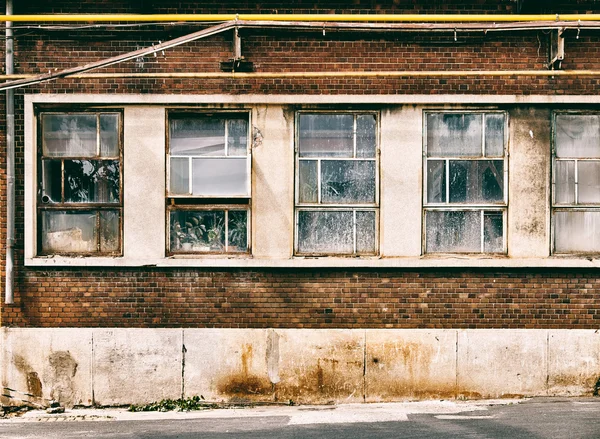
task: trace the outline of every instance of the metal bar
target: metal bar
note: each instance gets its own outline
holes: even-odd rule
[[[15,121],[14,98],[14,90],[6,89],[6,202],[6,251],[5,274],[5,304],[14,304],[14,253],[15,231]],[[14,74],[14,69],[13,34],[11,22],[7,21],[5,32],[6,37],[5,54],[5,66],[6,74]],[[12,16],[13,8],[13,4],[12,0],[6,0],[6,16]]]

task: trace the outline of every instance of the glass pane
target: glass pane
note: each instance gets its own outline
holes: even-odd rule
[[[432,156],[451,157],[468,156],[477,157],[482,156],[482,114],[465,113],[461,114],[455,113],[429,113],[427,116],[427,155]]]
[[[192,175],[193,195],[199,195],[224,196],[232,196],[236,195],[243,196],[249,194],[249,178],[246,158],[204,158],[200,159],[193,159],[192,164],[193,168]]]
[[[374,211],[356,211],[356,251],[360,254],[375,254],[377,249],[376,248],[376,215]]]
[[[494,113],[492,114],[485,114],[485,120],[486,124],[485,131],[485,153],[487,157],[504,157],[504,139],[505,115],[500,113]]]
[[[317,160],[299,160],[299,203],[318,203],[318,175]]]
[[[426,252],[430,253],[435,252],[481,252],[481,213],[478,211],[426,211]]]
[[[59,160],[42,160],[42,190],[41,199],[42,203],[60,203],[62,200],[62,162]]]
[[[93,114],[44,114],[42,118],[43,136],[43,155],[51,157],[92,157],[97,155],[97,117]]]
[[[54,211],[44,211],[41,213],[42,233],[42,252],[47,254],[50,253],[88,253],[97,252],[96,219],[96,212]]]
[[[354,122],[354,116],[351,114],[299,114],[299,153],[300,157],[353,157],[354,142],[353,138]]]
[[[446,170],[445,161],[441,160],[427,160],[427,203],[442,203],[446,202]]]
[[[587,157],[589,158],[600,157],[600,116],[596,115],[556,115],[556,157]]]
[[[228,119],[228,156],[247,156],[248,136],[248,121],[245,119]]]
[[[170,158],[170,189],[169,187],[170,194],[181,195],[189,194],[189,159],[185,158]]]
[[[352,254],[354,250],[353,211],[300,211],[298,214],[298,249],[300,253]]]
[[[228,211],[228,251],[233,252],[245,252],[248,248],[248,234],[247,211],[244,210],[240,211]]]
[[[225,211],[170,211],[170,250],[174,252],[223,252],[225,249]]]
[[[555,203],[560,204],[570,204],[575,203],[575,161],[560,161],[555,161]]]
[[[100,114],[100,139],[101,143],[100,154],[104,157],[119,157],[119,137],[118,126],[119,114]]]
[[[360,158],[375,158],[376,148],[376,120],[375,115],[359,115],[357,118],[357,124],[356,155]]]
[[[375,161],[365,161],[343,160],[327,160],[321,162],[321,201],[324,203],[371,203],[375,202]]]
[[[595,203],[600,203],[600,161],[578,161],[578,204]]]
[[[64,160],[65,181],[64,185],[65,197],[65,202],[80,203],[118,203],[120,199],[119,195],[120,189],[120,179],[119,162],[110,160]]]
[[[450,198],[450,203],[503,202],[504,174],[503,173],[503,160],[452,160],[449,162]]]
[[[225,119],[214,117],[194,115],[187,116],[178,116],[169,120],[170,126],[169,150],[171,155],[200,155],[225,156]]]
[[[504,247],[503,244],[503,214],[500,212],[484,212],[484,252],[489,253],[498,253],[503,252]]]
[[[555,222],[554,227],[555,251],[559,253],[571,252],[592,253],[600,252],[600,212],[596,211],[572,211],[568,212],[560,211],[554,213],[554,218]]]
[[[119,240],[120,232],[120,216],[118,211],[100,211],[100,247],[102,252],[116,252],[120,250]]]

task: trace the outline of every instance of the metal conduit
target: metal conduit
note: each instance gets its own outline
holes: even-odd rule
[[[6,185],[6,253],[5,276],[5,304],[14,304],[13,281],[14,253],[15,217],[15,175],[14,157],[15,153],[14,94],[14,90],[6,89]],[[11,28],[11,23],[7,21],[5,30],[6,40],[6,57],[5,66],[7,75],[12,75],[14,70],[13,49],[13,32]],[[6,15],[12,14],[13,9],[12,0],[6,0]]]

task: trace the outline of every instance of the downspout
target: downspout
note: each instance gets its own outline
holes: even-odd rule
[[[6,89],[6,96],[6,188],[6,242],[5,279],[5,304],[14,304],[14,283],[13,270],[14,264],[15,206],[15,177],[14,156],[15,152],[14,89]],[[7,74],[14,74],[13,43],[13,37],[12,22],[6,21],[6,56],[5,69]],[[13,4],[12,0],[6,0],[6,16],[13,15]]]

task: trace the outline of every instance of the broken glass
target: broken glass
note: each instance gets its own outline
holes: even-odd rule
[[[484,253],[498,253],[502,252],[504,248],[503,237],[503,214],[500,212],[493,212],[489,211],[484,213]]]
[[[453,252],[476,253],[481,252],[481,213],[478,211],[426,211],[426,252],[430,253],[439,252]]]
[[[600,211],[558,211],[554,213],[554,230],[555,252],[560,253],[595,253],[600,252]]]
[[[470,113],[427,113],[427,155],[430,157],[478,157],[482,156],[482,114]]]
[[[503,160],[450,160],[449,165],[450,203],[480,203],[499,202],[503,201],[503,189],[504,185]]]
[[[352,158],[354,154],[354,115],[350,114],[307,114],[303,113],[299,115],[299,157],[343,157]]]
[[[97,118],[95,114],[42,114],[42,133],[43,155],[49,157],[92,157],[97,156]]]
[[[120,179],[119,162],[114,160],[64,160],[64,176],[65,180],[64,187],[65,202],[70,203],[118,203],[120,200]]]
[[[324,211],[302,211],[298,212],[298,251],[301,253],[307,253],[352,254],[354,250],[354,236],[353,211]]]
[[[120,248],[119,240],[120,224],[120,216],[119,211],[103,210],[100,213],[100,251],[106,253],[117,252]]]
[[[42,178],[41,199],[42,203],[62,203],[62,162],[59,160],[42,160]]]
[[[192,161],[192,191],[193,195],[215,196],[243,196],[248,195],[249,191],[248,185],[249,181],[247,158],[194,158]]]
[[[600,203],[600,161],[578,161],[578,204],[595,204]]]
[[[557,114],[556,119],[556,156],[563,158],[600,158],[600,115],[577,115]]]
[[[225,250],[225,211],[186,211],[174,210],[170,212],[170,250],[176,252],[220,252]]]
[[[42,211],[41,217],[42,225],[42,252],[46,254],[59,253],[91,253],[97,251],[97,245],[96,212],[92,211]]]
[[[321,163],[321,199],[323,203],[375,203],[375,162],[371,160],[367,161],[357,160],[323,160]]]
[[[228,156],[247,156],[248,134],[248,121],[245,119],[228,119]]]
[[[248,248],[248,227],[247,220],[248,212],[245,210],[241,210],[237,211],[228,211],[228,251],[233,252],[245,252]]]
[[[555,176],[554,174],[555,182],[555,203],[560,204],[575,204],[575,161],[557,160],[555,163]]]

